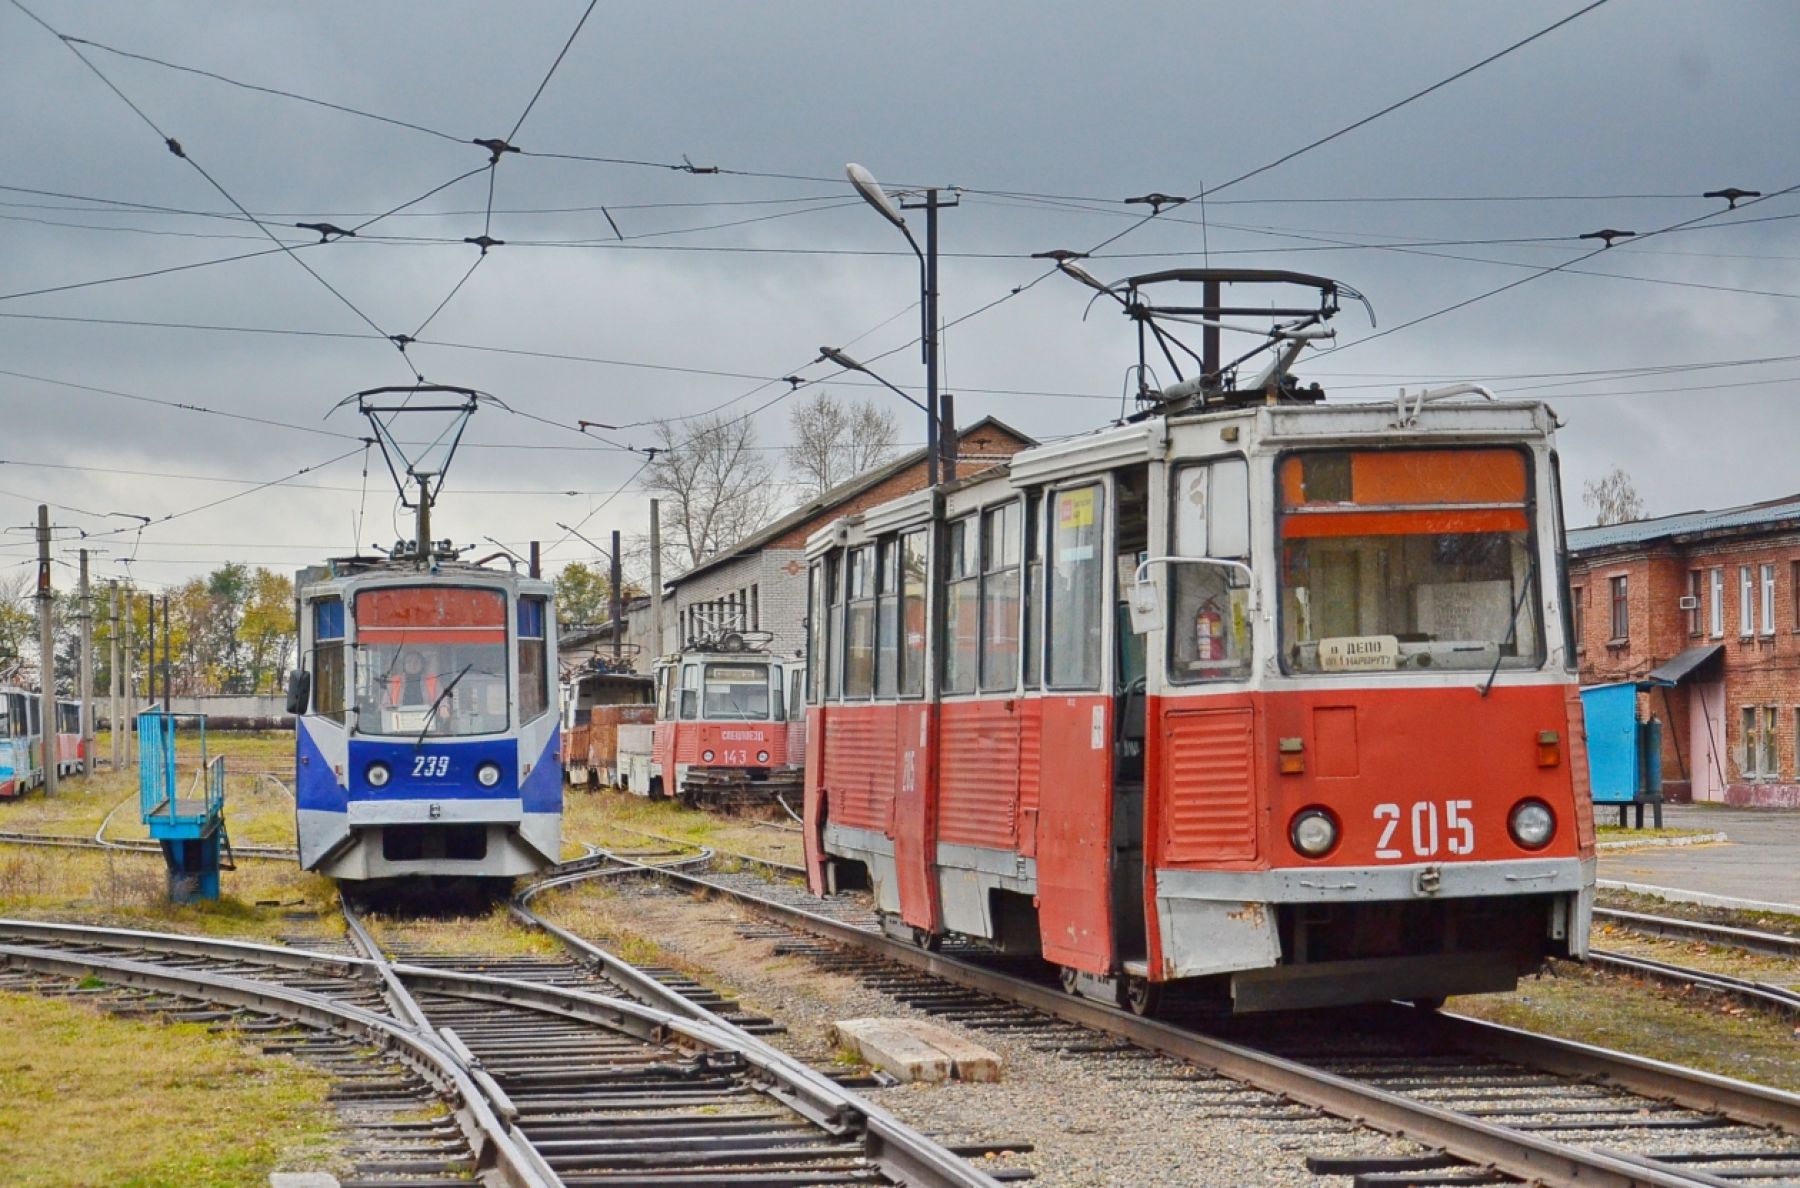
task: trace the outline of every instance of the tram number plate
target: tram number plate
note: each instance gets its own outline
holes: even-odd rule
[[[1374,856],[1381,859],[1397,859],[1409,856],[1400,848],[1402,841],[1410,841],[1411,856],[1419,858],[1436,857],[1445,846],[1452,855],[1473,854],[1475,842],[1471,800],[1451,800],[1443,802],[1423,801],[1412,803],[1409,812],[1403,813],[1401,806],[1392,802],[1374,806],[1373,818],[1382,827]],[[1409,824],[1408,836],[1401,836],[1403,823]]]
[[[413,760],[412,773],[413,778],[441,778],[448,774],[450,757],[446,755],[416,755]]]

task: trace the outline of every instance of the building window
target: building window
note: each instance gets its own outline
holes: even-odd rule
[[[751,630],[760,630],[760,609],[759,588],[758,584],[752,584],[749,588],[749,613]]]
[[[1689,632],[1691,636],[1700,636],[1702,632],[1702,609],[1703,573],[1699,570],[1691,570],[1689,577],[1689,595],[1693,603],[1689,613]]]
[[[1759,566],[1761,614],[1761,633],[1766,636],[1773,635],[1775,630],[1776,580],[1776,570],[1774,565],[1766,563]]]
[[[1740,635],[1746,637],[1754,634],[1754,621],[1755,601],[1753,572],[1750,566],[1740,566]]]
[[[1709,570],[1709,632],[1712,638],[1721,638],[1723,634],[1724,616],[1723,593],[1723,569],[1716,567]]]
[[[1778,747],[1779,709],[1773,706],[1760,707],[1746,706],[1741,711],[1743,737],[1740,750],[1740,767],[1745,780],[1774,779],[1779,775]]]
[[[1628,576],[1622,575],[1610,579],[1611,605],[1610,642],[1625,642],[1629,637]]]
[[[1584,627],[1585,623],[1585,587],[1577,586],[1571,588],[1571,597],[1570,601],[1575,651],[1579,653],[1585,651]]]

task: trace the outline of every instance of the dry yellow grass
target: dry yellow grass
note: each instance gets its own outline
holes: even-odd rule
[[[0,1162],[8,1185],[265,1185],[271,1170],[327,1167],[336,1160],[327,1076],[290,1059],[264,1056],[235,1039],[211,1034],[201,1025],[144,1023],[120,1020],[86,1005],[0,993]]]
[[[717,847],[775,861],[798,863],[801,859],[800,833],[759,825],[750,819],[685,808],[672,801],[656,801],[613,790],[579,791],[565,791],[564,810],[565,857],[576,857],[582,852],[579,843],[586,842],[617,849],[641,849],[657,845],[631,829],[643,830],[688,842]]]

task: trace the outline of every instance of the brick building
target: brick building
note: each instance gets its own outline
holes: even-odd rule
[[[773,633],[771,649],[776,655],[789,656],[804,654],[806,597],[804,547],[807,537],[822,524],[924,488],[927,480],[926,452],[920,448],[837,486],[667,582],[673,608],[664,610],[665,651],[721,625]],[[958,475],[963,478],[1004,460],[1036,442],[997,419],[989,417],[968,425],[958,434]]]
[[[1668,799],[1800,807],[1800,496],[1718,511],[1701,511],[1568,532],[1569,568],[1578,664],[1583,685],[1636,680],[1652,686],[1640,698],[1640,715],[1653,715],[1664,722],[1663,773]]]

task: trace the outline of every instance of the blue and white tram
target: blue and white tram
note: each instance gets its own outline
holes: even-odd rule
[[[440,558],[428,572],[411,561],[357,559],[301,572],[298,585],[301,668],[288,692],[296,720],[297,815],[301,867],[345,881],[432,876],[512,877],[533,872],[560,860],[562,789],[555,679],[558,672],[552,586],[546,581]]]

